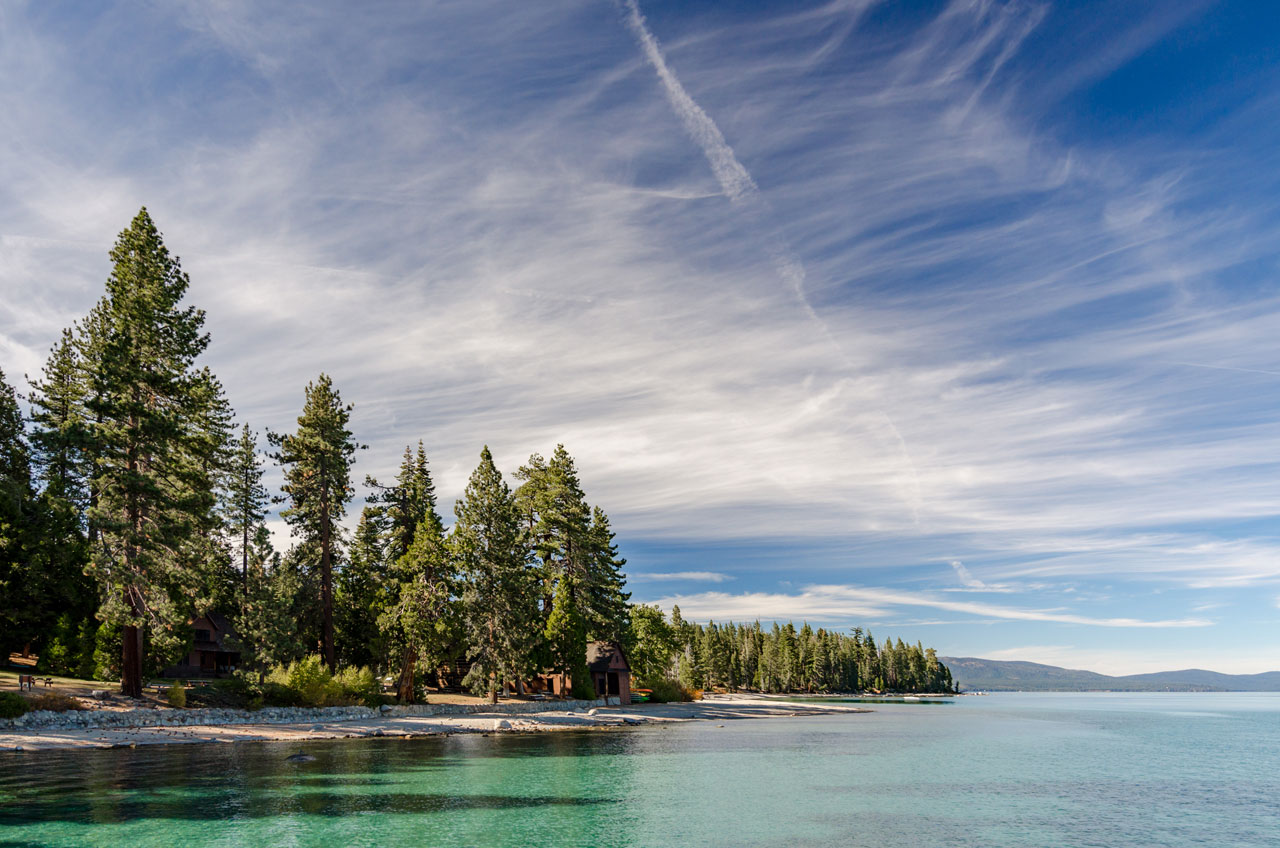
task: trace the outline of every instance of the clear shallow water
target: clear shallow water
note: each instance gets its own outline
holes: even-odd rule
[[[1280,694],[1209,694],[1015,694],[962,698],[950,704],[875,704],[873,714],[692,724],[632,731],[436,739],[340,741],[307,745],[316,761],[297,765],[283,761],[297,747],[257,743],[82,752],[0,754],[0,845],[300,845],[586,845],[1100,846],[1280,846]]]

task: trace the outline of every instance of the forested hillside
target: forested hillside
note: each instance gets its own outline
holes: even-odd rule
[[[1202,670],[1183,670],[1123,676],[1113,676],[1028,662],[946,657],[941,660],[949,665],[960,689],[970,691],[1280,691],[1280,672],[1245,675],[1231,675]]]

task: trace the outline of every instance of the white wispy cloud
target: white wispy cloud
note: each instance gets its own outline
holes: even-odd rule
[[[840,623],[885,617],[892,608],[928,608],[968,614],[988,619],[1053,623],[1113,628],[1193,628],[1210,626],[1213,622],[1204,618],[1160,619],[1151,620],[1126,617],[1096,617],[1049,609],[1031,609],[981,602],[959,601],[936,597],[927,593],[915,593],[883,588],[834,585],[808,586],[797,594],[750,592],[734,594],[719,592],[673,595],[654,601],[665,610],[678,605],[684,619],[733,621],[807,619],[811,621]]]
[[[90,308],[108,271],[106,249],[140,204],[147,203],[194,280],[190,300],[208,311],[212,364],[242,416],[257,427],[289,427],[307,380],[327,369],[356,409],[360,473],[392,474],[403,444],[426,440],[447,510],[487,441],[505,470],[563,441],[578,459],[590,498],[609,511],[621,540],[752,541],[832,540],[882,556],[842,555],[821,574],[793,573],[797,585],[925,563],[966,562],[973,591],[1012,586],[1031,595],[1020,607],[930,607],[1009,621],[1009,610],[1056,622],[1029,584],[1096,576],[1225,589],[1280,581],[1280,542],[1262,531],[1225,535],[1216,524],[1272,518],[1280,509],[1270,458],[1280,454],[1268,398],[1280,363],[1279,300],[1265,292],[1242,301],[1219,288],[1215,275],[1265,257],[1270,230],[1216,161],[1149,138],[1139,148],[1060,141],[1037,119],[1057,95],[1014,62],[1044,16],[1025,4],[951,4],[938,20],[888,40],[859,28],[859,4],[830,4],[717,28],[683,23],[659,44],[633,1],[625,6],[626,28],[607,4],[455,5],[353,19],[321,4],[284,15],[248,1],[153,9],[146,28],[123,12],[80,41],[15,11],[0,20],[0,70],[26,84],[1,90],[0,353],[8,377],[36,368],[61,329]],[[707,609],[767,615],[886,613],[910,605],[863,592],[705,597]],[[231,77],[138,106],[108,82],[141,73],[151,88],[198,84],[157,67],[129,68],[107,48],[128,33],[142,54],[216,60]],[[1104,39],[1107,68],[1177,22],[1162,15],[1128,41]],[[1204,201],[1213,186],[1242,197],[1229,208]],[[429,94],[406,79],[431,79]]]
[[[734,579],[732,575],[713,571],[680,571],[678,572],[667,572],[635,573],[628,575],[628,579],[633,582],[656,581],[691,581],[717,583],[726,582]]]

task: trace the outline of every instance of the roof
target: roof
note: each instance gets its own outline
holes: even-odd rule
[[[192,625],[203,619],[208,621],[214,631],[209,634],[212,638],[207,641],[197,639],[194,646],[198,649],[207,650],[210,645],[216,646],[217,651],[228,650],[225,642],[228,637],[238,639],[238,635],[229,619],[221,613],[216,611],[211,611],[193,620]]]
[[[615,655],[620,656],[623,666],[629,670],[629,663],[624,652],[620,646],[613,642],[594,641],[587,644],[587,665],[590,672],[606,672],[610,667]]]

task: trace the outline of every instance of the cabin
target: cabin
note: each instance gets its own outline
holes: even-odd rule
[[[587,666],[598,697],[617,697],[621,705],[631,704],[630,691],[630,672],[629,663],[620,645],[610,642],[590,642],[587,647]]]
[[[177,663],[164,669],[160,676],[167,678],[215,678],[229,676],[240,663],[239,638],[229,620],[219,612],[210,612],[190,622],[195,634],[191,651]]]
[[[613,642],[594,641],[587,644],[587,667],[597,698],[617,698],[622,705],[630,705],[630,668],[625,653],[620,646]],[[540,675],[525,684],[525,691],[531,694],[544,694],[557,697],[570,698],[572,691],[572,682],[567,674],[549,672]]]

